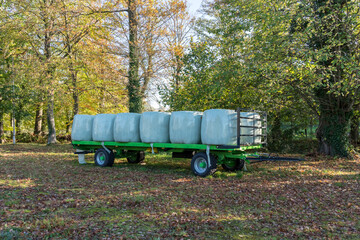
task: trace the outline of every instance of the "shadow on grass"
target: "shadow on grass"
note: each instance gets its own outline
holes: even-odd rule
[[[52,150],[47,153],[43,151],[43,146],[25,146],[18,147],[23,151],[17,151],[14,155],[6,153],[0,163],[0,238],[5,239],[31,238],[36,239],[52,238],[59,239],[67,238],[90,239],[112,238],[152,239],[156,238],[169,239],[241,239],[342,238],[356,238],[360,232],[360,223],[358,219],[359,181],[359,166],[347,161],[340,161],[333,170],[324,163],[307,162],[292,164],[262,164],[252,167],[239,179],[236,174],[224,172],[219,168],[219,175],[209,179],[193,177],[191,172],[189,159],[171,159],[169,155],[148,155],[144,165],[136,165],[128,164],[125,159],[117,160],[113,168],[100,168],[90,164],[83,166],[78,165],[76,155],[71,155],[72,147],[66,146],[64,151]],[[92,161],[93,156],[88,155],[87,160]]]

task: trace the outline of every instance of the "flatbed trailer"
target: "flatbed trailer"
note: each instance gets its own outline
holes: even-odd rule
[[[145,152],[157,153],[160,152],[171,152],[173,158],[191,158],[191,169],[195,175],[203,177],[210,175],[216,171],[218,164],[221,164],[224,169],[228,171],[243,170],[247,156],[253,156],[245,151],[250,150],[263,148],[266,143],[267,116],[265,112],[255,111],[261,115],[260,119],[251,118],[253,121],[253,126],[241,126],[241,118],[250,119],[246,117],[241,117],[240,112],[245,109],[236,108],[237,116],[237,145],[216,145],[194,144],[163,143],[121,142],[107,142],[85,141],[72,141],[73,146],[79,156],[79,161],[84,163],[84,154],[91,153],[95,153],[94,160],[96,165],[103,167],[112,166],[115,158],[127,158],[128,162],[134,164],[139,163],[145,159]],[[240,140],[242,136],[253,137],[254,143],[256,138],[261,137],[262,141],[258,144],[248,145],[241,144]],[[247,135],[241,134],[241,128],[253,128],[253,135]],[[261,127],[255,125],[255,121],[261,121]],[[256,129],[262,129],[261,134],[256,134]]]
[[[103,167],[112,166],[115,158],[127,158],[128,162],[134,164],[139,163],[145,159],[145,153],[147,152],[151,153],[166,152],[172,153],[172,158],[191,158],[191,169],[195,175],[204,177],[214,172],[220,163],[224,169],[230,171],[241,170],[244,166],[247,156],[253,154],[247,154],[245,150],[258,149],[263,147],[261,144],[248,146],[241,146],[237,148],[221,148],[221,146],[198,144],[185,144],[163,143],[149,143],[131,142],[127,143],[113,142],[78,141],[77,141],[73,141],[72,144],[77,154],[95,153],[94,160],[96,165]]]

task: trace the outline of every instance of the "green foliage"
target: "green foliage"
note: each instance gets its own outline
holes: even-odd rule
[[[253,1],[234,0],[230,1],[216,1],[205,5],[204,12],[208,15],[197,22],[197,43],[193,43],[190,52],[182,59],[185,65],[180,86],[173,87],[168,94],[173,109],[182,109],[187,108],[202,110],[215,107],[230,108],[238,106],[269,111],[270,120],[281,114],[282,123],[291,123],[294,128],[273,138],[277,145],[290,140],[297,128],[306,126],[318,116],[321,125],[317,135],[320,142],[320,151],[324,154],[346,156],[347,152],[349,119],[355,102],[359,99],[360,88],[358,83],[359,75],[359,44],[357,38],[359,30],[359,17],[356,13],[357,6],[355,1],[311,1],[305,0],[297,2],[291,1],[277,1],[257,0]],[[324,122],[329,116],[333,116],[337,120]]]
[[[358,7],[355,1],[327,1],[319,0],[317,1],[302,1],[298,8],[297,12],[294,16],[295,28],[290,32],[297,32],[293,35],[303,36],[307,36],[307,47],[302,50],[308,55],[304,60],[314,63],[314,71],[317,73],[318,79],[312,83],[312,88],[315,98],[319,105],[320,117],[320,124],[318,132],[318,138],[320,142],[320,151],[326,154],[333,155],[348,156],[349,143],[348,132],[354,104],[359,98],[359,93],[360,89],[357,83],[358,79],[359,61],[358,55],[360,51],[358,40],[358,25],[359,17],[357,13]],[[300,18],[300,23],[296,20]]]

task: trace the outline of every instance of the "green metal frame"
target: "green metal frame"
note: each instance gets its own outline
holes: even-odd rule
[[[186,144],[164,143],[153,143],[151,147],[151,143],[131,142],[126,143],[114,142],[108,142],[84,141],[73,141],[72,144],[75,149],[86,150],[95,152],[98,148],[103,148],[102,144],[107,148],[112,150],[116,150],[115,157],[127,157],[134,153],[125,153],[121,150],[136,151],[151,151],[152,149],[156,152],[182,152],[192,150],[202,151],[206,151],[208,146],[203,144]],[[220,164],[231,161],[231,159],[240,159],[245,160],[247,155],[245,151],[252,149],[259,149],[263,147],[260,143],[256,145],[246,146],[240,146],[239,148],[227,149],[221,149],[216,146],[212,145],[209,146],[210,152],[218,157],[217,162]]]

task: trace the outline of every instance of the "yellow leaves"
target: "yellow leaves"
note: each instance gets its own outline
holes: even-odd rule
[[[36,186],[36,185],[32,179],[28,178],[26,179],[18,179],[14,180],[10,179],[0,179],[0,186],[2,186],[6,188],[27,188]],[[3,154],[4,157],[8,156],[6,155],[8,154]]]

